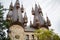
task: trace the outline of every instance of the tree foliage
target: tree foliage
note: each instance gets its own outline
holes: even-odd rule
[[[51,30],[45,29],[46,28],[43,28],[39,29],[35,31],[35,35],[38,39],[39,40],[60,40],[59,36],[56,34]]]
[[[5,34],[4,29],[5,29],[3,17],[4,12],[3,11],[3,4],[2,6],[0,2],[0,40],[2,40],[6,37]]]

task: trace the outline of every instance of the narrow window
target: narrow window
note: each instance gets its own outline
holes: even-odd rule
[[[26,35],[26,40],[29,40],[29,35]]]
[[[34,40],[34,35],[32,35],[32,40]]]

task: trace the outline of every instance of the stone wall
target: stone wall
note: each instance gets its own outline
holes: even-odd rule
[[[24,40],[24,34],[25,36],[24,31],[24,30],[22,26],[18,25],[14,25],[12,26],[8,29],[12,32],[10,33],[9,34],[9,35],[11,39],[12,40]]]
[[[12,32],[9,33],[9,35],[11,39],[12,40],[26,40],[26,35],[29,35],[29,40],[32,40],[32,35],[34,35],[34,32],[24,32],[24,28],[22,26],[18,25],[13,25],[8,29]],[[38,38],[34,37],[35,40],[38,40],[36,39]]]

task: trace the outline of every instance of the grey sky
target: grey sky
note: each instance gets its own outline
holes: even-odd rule
[[[30,14],[32,14],[31,11],[32,7],[34,7],[35,3],[40,4],[41,7],[44,15],[44,17],[46,17],[46,13],[47,14],[51,22],[52,26],[50,28],[54,29],[55,32],[59,34],[60,34],[60,26],[59,28],[60,24],[60,0],[19,0],[21,5],[22,4],[23,4],[28,17],[30,18],[28,18],[29,22],[31,20],[33,20],[33,16]],[[4,8],[9,8],[9,7],[11,0],[0,0],[4,6]],[[12,0],[13,4],[13,6],[16,0]],[[7,14],[7,13],[8,12],[4,13]],[[29,23],[28,22],[28,24],[29,24]]]

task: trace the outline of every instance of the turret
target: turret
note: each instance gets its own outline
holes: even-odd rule
[[[43,15],[42,10],[39,4],[38,6],[38,10],[39,14],[41,13],[43,17]]]
[[[11,23],[10,22],[11,25],[16,24],[18,24],[22,26],[27,24],[27,20],[26,22],[27,18],[26,13],[24,14],[24,18],[23,20],[23,15],[22,14],[24,11],[23,4],[20,8],[20,5],[19,0],[16,0],[15,5],[14,3],[14,7],[11,2],[10,6],[9,11],[7,15],[7,21],[8,19]]]
[[[35,15],[35,12],[33,8],[32,9],[32,15]]]
[[[35,10],[33,10],[34,16],[33,25],[35,28],[46,27],[46,23],[43,17],[43,15],[40,5],[37,6],[37,4],[35,4]],[[49,23],[49,22],[48,21],[48,23]]]
[[[18,21],[20,23],[23,25],[23,18],[20,5],[19,0],[16,0],[13,11],[13,16],[12,17],[13,21],[12,19],[13,23]]]
[[[47,19],[47,25],[50,26],[51,26],[51,25],[50,21],[48,17],[46,17]]]
[[[13,10],[13,6],[12,2],[11,2],[9,10],[12,11]]]
[[[25,11],[24,18],[24,26],[27,26],[28,19],[27,18],[26,12]]]
[[[9,8],[9,11],[7,15],[7,20],[9,20],[10,22],[11,18],[13,9],[12,1]]]
[[[22,4],[21,6],[21,13],[25,12],[24,11],[24,8]]]
[[[15,4],[17,9],[20,8],[19,0],[16,0],[16,4]]]

